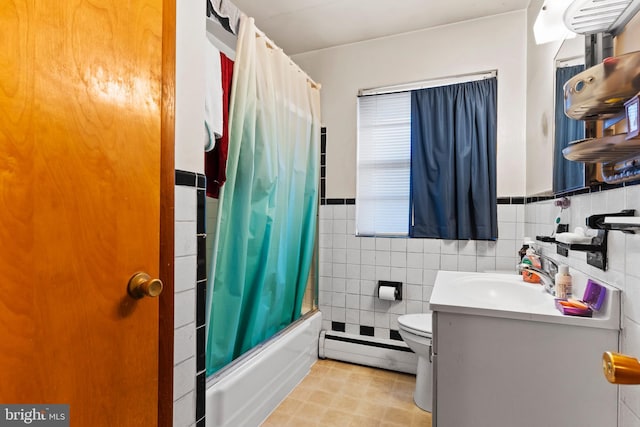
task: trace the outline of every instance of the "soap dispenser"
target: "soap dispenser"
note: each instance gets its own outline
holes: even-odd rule
[[[533,248],[526,249],[526,254],[522,260],[522,264],[530,265],[537,268],[537,269],[541,269],[541,262],[539,256],[536,255]],[[522,275],[523,281],[530,283],[540,283],[540,276],[532,271],[526,269],[522,269]]]
[[[558,272],[555,276],[555,285],[556,297],[560,299],[567,299],[572,297],[572,277],[569,272],[569,267],[566,265],[560,265],[558,268]]]

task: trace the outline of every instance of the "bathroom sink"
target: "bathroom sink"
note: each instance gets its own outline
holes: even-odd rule
[[[542,285],[524,282],[519,274],[512,274],[438,271],[430,302],[431,310],[438,311],[527,320],[611,329],[619,329],[620,302],[619,291],[614,288],[607,287],[608,294],[603,309],[592,318],[575,317],[562,315],[555,307],[555,298],[543,290]]]
[[[520,276],[515,274],[490,274],[481,273],[470,275],[464,275],[448,283],[449,290],[459,295],[461,301],[468,300],[468,304],[499,309],[521,311],[527,311],[534,307],[541,311],[548,307],[554,308],[554,298],[544,290],[541,285],[524,282]]]
[[[543,290],[542,285],[523,282],[521,276],[514,274],[438,271],[431,299],[433,333],[432,340],[434,419],[441,426],[511,426],[526,427],[549,426],[617,426],[618,391],[603,379],[600,367],[602,354],[608,348],[617,349],[619,337],[619,290],[607,286],[607,297],[601,311],[593,318],[565,316],[555,308],[555,298]],[[574,281],[576,292],[582,295],[584,290],[581,277]]]

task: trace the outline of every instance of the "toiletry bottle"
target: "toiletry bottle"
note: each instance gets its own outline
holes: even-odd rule
[[[556,297],[560,299],[567,299],[572,297],[572,277],[569,272],[569,267],[566,265],[560,265],[558,268],[558,272],[555,276]]]
[[[539,269],[541,268],[541,263],[540,259],[532,248],[527,248],[525,257],[522,259],[522,263],[530,265]],[[523,281],[531,283],[540,283],[540,278],[537,274],[527,270],[523,270],[522,275]]]
[[[518,258],[521,262],[526,255],[526,250],[529,249],[530,246],[528,242],[529,242],[529,238],[525,237],[523,244],[521,248],[518,253]]]

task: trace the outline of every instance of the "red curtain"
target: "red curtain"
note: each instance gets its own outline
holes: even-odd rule
[[[210,197],[219,198],[220,189],[226,180],[226,166],[228,151],[229,132],[228,125],[230,97],[233,72],[234,62],[221,52],[221,67],[222,81],[223,103],[223,133],[221,138],[217,139],[214,149],[205,153],[205,173],[207,180],[206,194]]]

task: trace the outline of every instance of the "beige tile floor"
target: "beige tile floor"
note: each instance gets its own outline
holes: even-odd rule
[[[412,396],[415,385],[415,376],[328,360],[319,360],[311,369],[310,373],[270,416],[261,426],[266,427],[338,427],[342,426],[355,427],[395,426],[416,427],[431,427],[431,414],[420,409],[414,404]]]

